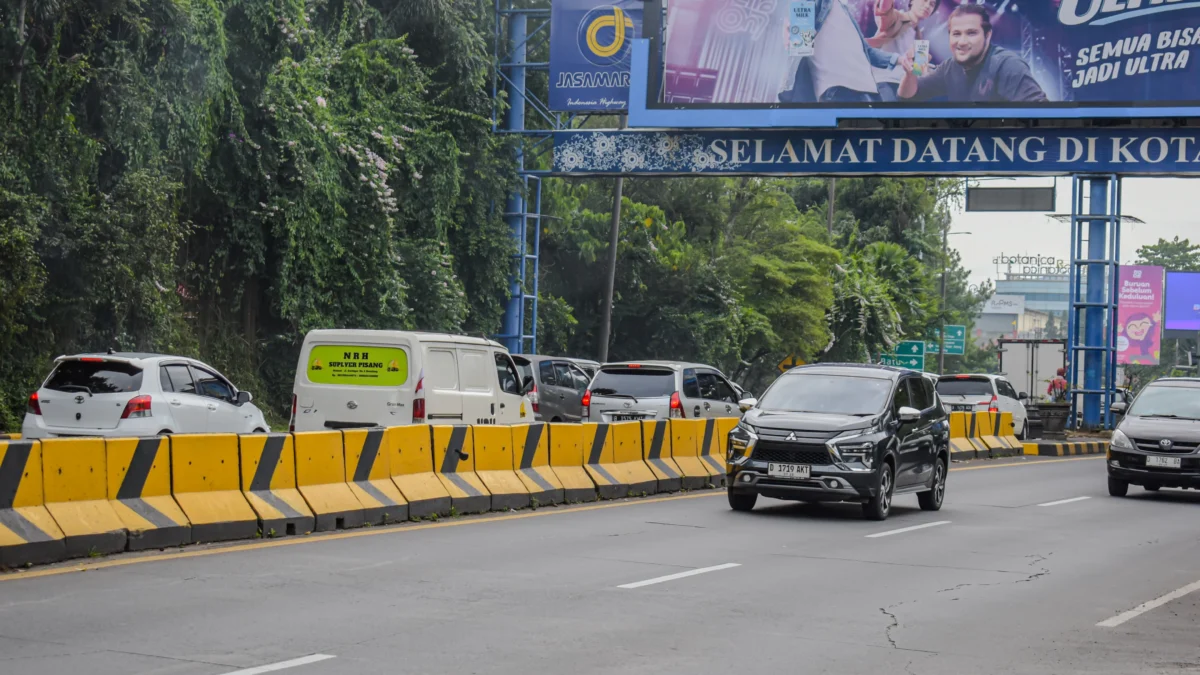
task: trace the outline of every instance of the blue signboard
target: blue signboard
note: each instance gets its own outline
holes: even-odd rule
[[[661,131],[565,131],[555,133],[554,172],[561,174],[686,175],[690,174],[833,175],[905,174],[914,175],[1054,175],[1085,172],[1131,175],[1200,175],[1200,129],[1018,129],[877,131],[857,130],[781,130]]]
[[[551,110],[580,112],[625,110],[628,105],[630,74],[630,51],[634,39],[640,37],[642,25],[642,0],[553,0],[550,39],[550,76],[548,101]]]

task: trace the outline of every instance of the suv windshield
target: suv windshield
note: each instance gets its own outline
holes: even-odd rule
[[[991,381],[985,378],[958,378],[950,377],[939,380],[936,385],[936,392],[942,396],[993,396]]]
[[[1142,417],[1151,416],[1175,417],[1189,419],[1200,419],[1200,387],[1155,386],[1151,385],[1144,390],[1136,399],[1128,414]]]
[[[674,371],[638,368],[605,368],[599,371],[591,385],[591,390],[594,395],[600,396],[623,395],[638,398],[668,397],[676,391]]]
[[[47,389],[66,392],[85,392],[93,394],[124,393],[137,391],[141,388],[142,378],[142,370],[125,362],[71,360],[60,363],[43,387]]]
[[[893,386],[892,380],[842,375],[790,374],[780,378],[765,393],[759,405],[762,410],[784,412],[808,412],[849,415],[873,415],[883,411]]]

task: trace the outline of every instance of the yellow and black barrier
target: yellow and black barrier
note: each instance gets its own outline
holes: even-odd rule
[[[1024,444],[1024,454],[1031,456],[1057,456],[1096,455],[1108,453],[1109,441],[1061,442],[1050,442],[1040,441],[1038,442],[1028,442]]]
[[[1006,412],[1000,414],[998,422],[999,428],[996,435],[998,436],[1012,448],[1023,450],[1023,441],[1017,438],[1015,430],[1015,425],[1012,413]],[[1025,425],[1028,426],[1028,421]]]
[[[125,550],[127,539],[126,528],[107,498],[105,440],[99,437],[42,440],[42,452],[45,506],[63,533],[67,557],[77,557],[95,554],[109,554]]]
[[[972,417],[972,435],[980,440],[986,447],[989,456],[994,457],[1004,455],[1003,451],[1013,448],[998,436],[1000,417],[998,413],[992,412],[973,412]]]
[[[699,457],[704,467],[709,473],[710,481],[714,486],[721,487],[726,486],[726,449],[728,434],[737,423],[738,418],[709,418],[704,421],[703,433],[699,448]],[[733,424],[728,424],[726,420],[732,420]]]
[[[127,532],[127,549],[132,551],[177,546],[191,542],[191,524],[171,493],[170,440],[164,436],[148,438],[107,439],[106,447],[107,498]]]
[[[511,429],[507,426],[482,425],[474,427],[474,463],[475,473],[491,495],[491,510],[498,511],[525,508],[531,505],[531,493],[514,471],[513,438]]]
[[[23,565],[56,562],[67,557],[63,533],[45,506],[41,446],[38,441],[18,441],[0,440],[0,567],[15,567]]]
[[[972,424],[971,426],[972,413],[962,412],[952,412],[949,417],[950,431],[950,446],[952,458],[969,459],[976,457],[977,452],[981,452],[983,457],[987,457],[987,448],[971,436]]]
[[[637,422],[617,422],[609,425],[609,440],[611,444],[614,475],[628,488],[625,496],[652,494],[659,490],[659,482],[656,474],[645,461],[645,457],[641,424]]]
[[[296,462],[296,480],[298,489],[313,513],[315,518],[314,531],[320,531],[359,527],[368,522],[363,506],[347,483],[342,431],[318,431],[294,433],[294,443]]]
[[[386,432],[384,428],[346,430],[343,432],[344,440],[345,470],[349,487],[363,507],[366,522],[374,524],[384,524],[407,520],[409,516],[408,502],[391,479],[389,454],[384,450],[383,442]]]
[[[550,464],[549,425],[544,423],[513,425],[511,431],[513,447],[513,469],[530,494],[531,498],[538,505],[562,503],[565,499],[564,486]]]
[[[452,504],[450,494],[434,472],[431,429],[424,425],[387,428],[384,440],[387,450],[392,481],[407,501],[409,518],[422,518],[449,515]]]
[[[576,424],[550,424],[546,426],[549,434],[550,452],[550,466],[563,488],[563,497],[565,502],[590,502],[598,499],[597,488],[586,467],[588,463],[584,450],[584,425]]]
[[[437,476],[451,497],[452,508],[458,513],[482,513],[491,509],[491,495],[487,488],[475,473],[475,456],[472,427],[468,426],[434,426],[432,430],[433,436],[433,453],[434,465],[437,469]]]
[[[699,447],[704,435],[706,420],[698,419],[680,420],[671,420],[669,427],[671,438],[671,458],[680,471],[683,489],[701,489],[711,484],[710,473],[700,458]]]
[[[588,423],[581,425],[582,448],[587,451],[585,469],[596,486],[600,499],[615,499],[627,496],[630,492],[630,486],[615,463],[609,423]]]
[[[170,438],[172,491],[174,498],[191,524],[191,542],[207,542],[251,538],[258,534],[258,517],[241,491],[239,464],[239,438],[233,434],[198,434],[194,435],[175,435]]]
[[[683,488],[683,474],[672,458],[672,434],[668,433],[668,428],[672,422],[666,420],[642,421],[642,433],[643,459],[655,475],[658,492],[674,492]]]
[[[241,484],[244,495],[258,517],[260,530],[264,537],[304,534],[314,531],[315,517],[297,487],[293,437],[289,434],[256,434],[240,436],[239,441]]]

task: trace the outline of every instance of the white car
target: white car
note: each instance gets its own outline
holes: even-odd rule
[[[224,377],[205,364],[185,357],[137,353],[106,353],[58,357],[52,372],[40,389],[30,396],[22,429],[24,437],[33,439],[66,436],[139,437],[170,433],[253,433],[270,431],[261,411],[251,403],[250,392],[239,391]]]
[[[1023,401],[1029,397],[1025,392],[1018,394],[1009,381],[1002,376],[989,374],[961,374],[941,376],[937,381],[936,390],[947,412],[1007,412],[1012,414],[1015,434],[1019,439],[1024,439],[1028,429],[1027,414]]]

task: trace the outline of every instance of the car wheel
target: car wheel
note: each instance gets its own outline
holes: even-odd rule
[[[1016,434],[1017,439],[1023,442],[1025,441],[1028,430],[1029,424],[1027,419],[1024,425],[1020,432]]]
[[[1160,486],[1158,485],[1147,485],[1143,486],[1146,491],[1156,492],[1160,490]]]
[[[728,491],[727,495],[730,508],[735,511],[747,512],[753,510],[758,496],[756,492],[740,492]]]
[[[1127,495],[1129,486],[1128,482],[1110,477],[1108,479],[1108,490],[1110,495],[1116,497],[1123,497]]]
[[[885,462],[881,468],[877,493],[862,505],[863,517],[869,520],[882,521],[888,517],[894,489],[894,471],[890,463]]]
[[[918,493],[918,501],[921,509],[927,511],[936,511],[940,510],[944,499],[946,478],[946,472],[944,460],[938,459],[935,465],[932,489],[924,492]]]
[[[255,428],[252,433],[258,434],[267,433],[266,430],[260,427],[261,428]]]

